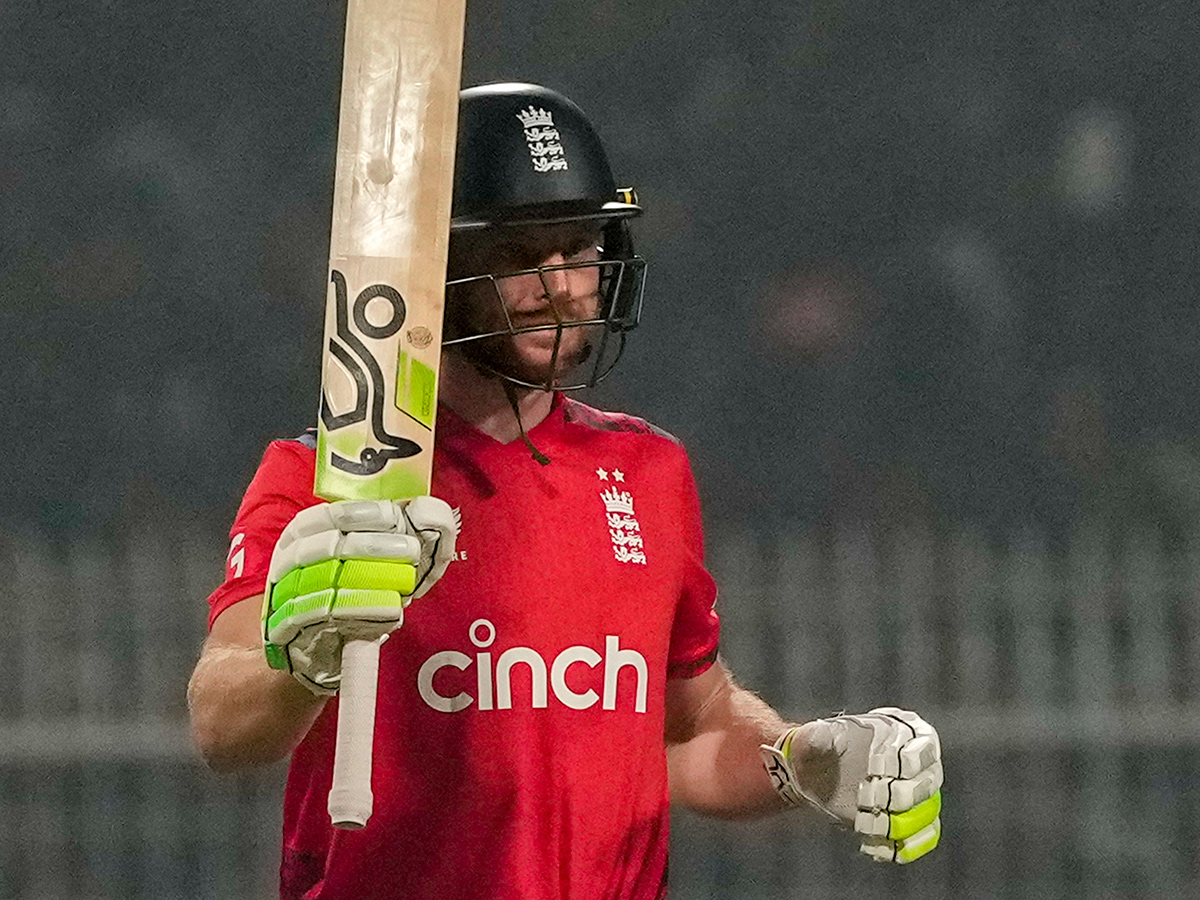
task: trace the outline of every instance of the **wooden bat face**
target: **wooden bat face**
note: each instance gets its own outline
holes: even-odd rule
[[[315,493],[330,500],[400,498],[429,493],[456,132],[465,0],[349,0],[335,179]]]

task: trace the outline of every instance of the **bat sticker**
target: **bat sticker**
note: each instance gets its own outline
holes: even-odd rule
[[[385,381],[379,362],[358,335],[381,341],[396,334],[404,324],[406,313],[405,302],[399,291],[386,284],[373,284],[362,290],[355,299],[351,308],[346,281],[342,273],[334,269],[331,276],[336,291],[336,337],[330,338],[329,351],[345,368],[355,382],[356,400],[354,408],[342,414],[333,413],[326,393],[322,391],[321,421],[329,433],[365,420],[369,404],[371,429],[375,440],[384,447],[367,447],[361,451],[358,460],[349,459],[331,451],[331,464],[336,468],[355,475],[370,475],[380,472],[389,460],[411,457],[422,451],[420,445],[409,439],[390,434],[384,426]],[[392,316],[385,325],[373,325],[366,317],[366,306],[377,297],[386,300],[392,307]]]

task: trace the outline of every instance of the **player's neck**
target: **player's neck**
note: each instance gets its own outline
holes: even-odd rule
[[[439,382],[439,399],[463,419],[482,432],[503,443],[520,439],[520,428],[502,382],[494,376],[483,374],[457,353],[443,352]],[[543,421],[550,413],[554,395],[547,391],[516,388],[515,395],[520,412],[521,423],[527,431]]]

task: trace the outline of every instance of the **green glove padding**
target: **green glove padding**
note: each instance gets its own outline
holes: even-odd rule
[[[264,607],[265,639],[264,647],[270,667],[290,671],[292,667],[285,648],[305,627],[325,621],[340,622],[339,632],[346,638],[375,639],[399,626],[402,622],[403,608],[408,605],[416,585],[417,570],[415,565],[403,562],[357,559],[341,560],[331,559],[293,568],[268,593]]]

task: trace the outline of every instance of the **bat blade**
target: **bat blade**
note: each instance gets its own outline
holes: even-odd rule
[[[327,499],[381,499],[428,494],[432,456],[461,64],[465,0],[349,0],[336,164],[315,493]]]
[[[348,0],[325,323],[315,493],[325,499],[400,499],[429,493],[430,487],[464,24],[466,0]],[[373,810],[371,776],[379,643],[350,641],[345,644],[329,814],[334,825],[349,829],[364,828]]]

